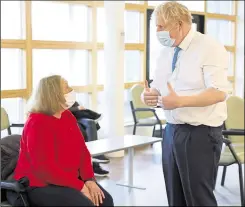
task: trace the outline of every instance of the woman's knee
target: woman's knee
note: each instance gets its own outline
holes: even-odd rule
[[[107,192],[106,196],[105,194],[104,206],[114,206],[114,202],[112,196]]]
[[[104,200],[103,204],[101,205],[104,206],[114,206],[114,202],[112,197],[109,193],[109,192],[106,191],[103,187],[99,186],[103,192],[105,197]]]
[[[90,200],[83,194],[79,191],[76,190],[72,188],[63,187],[59,186],[45,186],[47,187],[35,188],[32,190],[28,191],[28,195],[31,206],[94,206],[94,205],[91,200]]]

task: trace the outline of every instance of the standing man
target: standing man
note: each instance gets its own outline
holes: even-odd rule
[[[142,101],[150,106],[161,105],[165,112],[167,123],[165,130],[162,151],[162,162],[168,200],[170,206],[218,206],[213,192],[215,185],[215,180],[222,147],[222,126],[227,117],[226,99],[227,97],[227,85],[228,55],[224,47],[218,42],[209,36],[197,32],[192,29],[192,16],[188,9],[182,4],[175,2],[162,3],[155,9],[154,14],[157,30],[157,37],[161,44],[166,47],[161,52],[157,62],[157,66],[151,87],[150,89],[146,83],[144,92],[142,94]]]

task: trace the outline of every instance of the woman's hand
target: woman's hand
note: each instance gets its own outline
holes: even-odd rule
[[[100,206],[98,205],[103,203],[103,200],[105,197],[103,192],[96,183],[97,182],[92,181],[89,181],[85,182],[85,184],[87,187],[89,191],[92,198],[93,203],[97,206]]]
[[[85,196],[93,202],[92,198],[89,191],[88,187],[84,184],[84,185],[81,191]]]

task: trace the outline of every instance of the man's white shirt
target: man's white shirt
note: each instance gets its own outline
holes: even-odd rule
[[[212,87],[227,93],[228,91],[228,84],[227,75],[229,63],[229,58],[228,53],[223,45],[208,35],[204,35],[191,29],[186,37],[179,46],[181,50],[178,55],[178,59],[175,68],[174,72],[172,72],[172,63],[174,52],[174,48],[164,48],[160,53],[153,76],[153,81],[150,86],[158,89],[162,96],[168,95],[167,82],[170,82],[173,88],[177,94],[187,96],[201,93],[208,88]],[[174,124],[186,124],[196,125],[221,126],[227,117],[227,109],[225,101],[206,107],[189,107],[179,108],[172,110],[165,110],[166,122]]]

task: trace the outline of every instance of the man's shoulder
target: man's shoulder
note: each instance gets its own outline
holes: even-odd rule
[[[204,62],[205,60],[205,64],[220,64],[224,67],[227,67],[229,60],[228,52],[223,44],[210,35],[206,34],[200,34],[202,33],[198,34],[197,33],[194,43],[194,49],[199,52],[199,54],[203,59]]]
[[[210,52],[216,50],[224,51],[225,49],[224,45],[221,42],[210,35],[208,34],[203,34],[199,32],[196,32],[194,40],[194,43],[198,43],[198,44],[202,49],[206,49]]]

